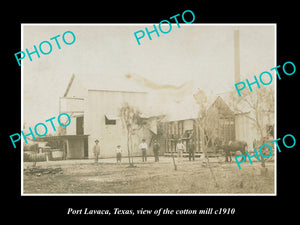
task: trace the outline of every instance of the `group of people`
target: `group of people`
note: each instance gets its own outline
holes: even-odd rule
[[[176,145],[177,157],[179,162],[181,161],[183,156],[183,152],[184,152],[186,148],[182,141],[182,139],[179,139],[177,144]],[[189,144],[188,149],[189,157],[189,161],[193,160],[194,162],[195,158],[195,145],[193,140],[191,140],[191,142]]]
[[[142,139],[142,143],[140,143],[139,148],[142,152],[142,160],[143,162],[147,161],[147,151],[148,147],[145,139]],[[153,145],[153,150],[155,161],[155,162],[159,162],[159,155],[160,145],[155,138]]]
[[[95,146],[94,144],[93,150],[95,162],[96,164],[98,161],[98,160],[100,153],[100,148],[99,141],[97,138],[95,141]],[[115,153],[116,151],[116,156],[117,164],[120,163],[121,163],[122,154],[122,150],[120,145],[117,145],[116,148]]]
[[[180,138],[177,144],[176,143],[176,148],[178,161],[181,161],[184,152],[186,148],[181,139]],[[139,149],[141,150],[142,156],[142,161],[145,162],[147,161],[147,154],[148,146],[145,139],[142,139],[142,141],[139,145]],[[155,139],[153,143],[153,150],[155,162],[159,162],[159,157],[160,145],[156,139]],[[97,164],[100,153],[100,148],[99,141],[97,138],[95,141],[95,146],[94,144],[93,150],[95,158],[95,161]],[[192,140],[190,144],[189,142],[189,160],[195,160],[195,153],[194,155],[195,149],[195,145],[193,141]],[[115,150],[116,154],[116,158],[117,164],[121,163],[122,155],[122,150],[120,145],[117,145]]]

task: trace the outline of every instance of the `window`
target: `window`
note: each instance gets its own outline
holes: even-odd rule
[[[84,117],[76,117],[76,135],[83,135],[84,133]]]
[[[116,125],[116,121],[118,118],[113,116],[105,115],[105,124],[108,125]]]
[[[178,124],[178,132],[179,136],[182,136],[183,132],[183,121],[179,121]]]
[[[274,137],[274,125],[266,125],[266,131],[268,136]]]

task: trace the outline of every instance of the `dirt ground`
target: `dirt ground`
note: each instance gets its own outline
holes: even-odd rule
[[[134,160],[136,167],[132,168],[128,168],[128,160],[124,158],[122,164],[117,165],[113,159],[101,160],[96,164],[91,160],[71,160],[51,162],[41,162],[37,163],[37,168],[61,168],[60,173],[38,174],[30,174],[24,173],[23,178],[23,190],[24,194],[83,194],[189,194],[262,194],[274,194],[274,162],[267,162],[265,167],[269,170],[265,176],[261,175],[260,163],[256,162],[251,166],[248,161],[240,165],[243,167],[239,171],[236,162],[226,163],[221,159],[211,159],[208,167],[199,159],[190,162],[186,158],[176,166],[179,168],[175,171],[173,165],[172,158],[165,157],[161,157],[160,162],[156,163],[151,157],[146,163],[142,163],[140,158],[135,158]],[[24,169],[31,167],[33,163],[24,163]]]

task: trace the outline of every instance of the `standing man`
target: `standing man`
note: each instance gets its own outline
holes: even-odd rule
[[[191,142],[190,142],[188,146],[189,154],[189,160],[190,162],[192,158],[194,162],[195,158],[195,153],[194,155],[195,149],[195,144],[193,139],[190,139]]]
[[[181,139],[179,139],[179,141],[176,146],[177,154],[178,162],[180,162],[182,160],[183,152],[185,148],[184,144],[183,144]]]
[[[95,144],[93,148],[94,155],[95,159],[95,163],[99,162],[98,161],[98,158],[100,154],[100,148],[99,141],[97,138],[95,141]]]
[[[147,146],[147,142],[146,144],[145,139],[142,139],[142,142],[139,146],[140,150],[142,150],[142,158],[143,162],[148,160],[147,159],[146,151],[148,147]]]
[[[155,162],[159,162],[159,152],[160,146],[156,139],[154,140],[153,149],[155,160]]]
[[[118,145],[117,144],[116,153],[117,164],[120,163],[121,165],[122,151],[121,147],[122,146]]]

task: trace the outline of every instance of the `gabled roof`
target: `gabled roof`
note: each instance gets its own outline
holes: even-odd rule
[[[226,116],[227,115],[233,115],[234,113],[233,109],[232,111],[231,109],[225,102],[221,96],[217,96],[217,97],[213,103],[211,104],[209,108],[207,108],[208,113],[210,109],[211,110],[214,106],[214,108],[217,108],[219,114]]]
[[[233,92],[223,92],[225,93],[220,93],[213,96],[209,99],[207,107],[209,109],[215,102],[218,98],[221,98],[226,104],[230,109],[230,110],[236,114],[247,113],[248,113],[253,110],[252,109],[245,101],[240,101],[235,107],[232,97]]]

